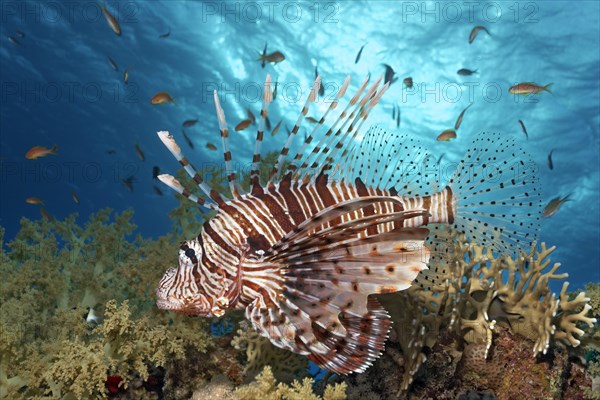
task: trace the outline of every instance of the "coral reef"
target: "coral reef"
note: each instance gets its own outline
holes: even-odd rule
[[[314,381],[310,378],[306,378],[301,382],[296,380],[290,385],[282,383],[277,383],[272,372],[270,367],[267,366],[256,378],[254,382],[236,389],[235,394],[239,400],[253,400],[257,399],[274,400],[341,400],[346,399],[345,391],[346,387],[345,382],[327,386],[322,397],[318,395],[314,394],[312,386]]]
[[[394,324],[386,352],[363,377],[347,377],[349,398],[365,397],[364,392],[376,393],[371,398],[403,397],[410,393],[411,398],[427,398],[435,392],[422,389],[421,385],[448,392],[450,398],[454,398],[466,390],[492,390],[498,398],[510,398],[511,387],[498,379],[508,375],[515,381],[527,378],[540,386],[537,394],[552,397],[558,394],[565,394],[569,387],[561,382],[570,377],[581,385],[570,390],[578,390],[590,384],[578,367],[567,362],[566,348],[578,347],[585,333],[583,327],[593,328],[596,320],[588,315],[591,307],[585,293],[568,294],[568,282],[564,282],[559,297],[550,291],[549,281],[566,279],[567,274],[556,274],[560,264],[556,263],[551,266],[548,257],[554,249],[542,244],[539,251],[534,244],[528,253],[520,252],[517,257],[495,255],[492,251],[473,243],[465,243],[463,236],[455,232],[437,230],[429,243],[435,251],[429,271],[419,278],[417,284],[403,292],[378,296],[381,302],[390,313]],[[508,365],[520,373],[506,372]],[[554,360],[545,356],[550,350],[554,356]],[[526,346],[530,346],[528,357],[524,357]],[[385,376],[401,377],[395,381]],[[416,378],[415,388],[408,389]],[[473,377],[476,372],[477,379],[471,380],[465,378]],[[444,247],[435,246],[444,242]]]
[[[113,215],[110,210],[100,210],[82,227],[75,225],[76,215],[71,215],[63,221],[42,219],[37,221],[22,219],[20,233],[2,249],[0,270],[3,280],[0,290],[0,316],[2,331],[0,335],[0,395],[7,398],[85,398],[106,396],[107,376],[121,377],[117,386],[124,388],[141,380],[148,388],[154,370],[186,357],[191,348],[204,353],[211,344],[206,321],[162,312],[155,308],[152,293],[166,266],[170,264],[177,245],[171,236],[149,241],[133,236],[132,211]]]

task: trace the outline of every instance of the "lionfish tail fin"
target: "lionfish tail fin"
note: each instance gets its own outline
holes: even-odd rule
[[[206,203],[201,199],[193,194],[171,175],[160,175],[164,178],[158,178],[164,183],[172,189],[191,200],[197,203],[205,206],[209,208],[217,208],[217,205],[223,204],[226,200],[219,193],[212,189],[205,183],[203,178],[189,162],[182,152],[172,135],[167,131],[161,131],[157,133],[160,139],[165,146],[177,160],[187,173],[203,192],[217,204]]]
[[[452,221],[459,232],[463,233],[471,240],[475,238],[481,243],[500,253],[514,254],[519,248],[526,248],[536,239],[541,217],[541,196],[536,164],[530,158],[517,144],[513,137],[503,137],[499,134],[491,133],[483,133],[475,138],[470,148],[460,162],[447,188],[452,192],[454,216]]]

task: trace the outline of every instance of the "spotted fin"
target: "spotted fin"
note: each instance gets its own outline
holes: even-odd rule
[[[383,229],[383,225],[395,221],[400,221],[422,215],[423,209],[368,216],[348,221],[350,213],[360,213],[375,202],[394,201],[392,197],[374,196],[346,201],[326,209],[288,234],[265,254],[265,260],[281,266],[282,290],[276,305],[267,306],[257,301],[246,310],[247,316],[259,331],[276,345],[307,356],[317,364],[334,372],[344,374],[363,371],[381,354],[390,326],[388,314],[370,294],[394,292],[408,288],[419,272],[426,268],[430,252],[422,245],[429,231],[423,228]],[[333,220],[346,221],[332,224]]]
[[[330,318],[333,313],[322,311],[320,315],[315,315],[316,308],[312,310],[312,315],[297,306],[286,297],[282,297],[278,306],[269,308],[259,307],[259,298],[246,308],[246,316],[261,335],[267,337],[276,346],[304,355],[321,367],[340,374],[365,371],[383,352],[391,325],[390,317],[375,298],[368,297],[366,303],[367,310],[360,318],[341,311],[335,318]]]

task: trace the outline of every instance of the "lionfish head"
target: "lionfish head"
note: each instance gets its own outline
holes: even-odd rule
[[[202,247],[198,240],[194,239],[183,243],[179,249],[178,268],[171,268],[167,270],[162,278],[156,291],[157,301],[158,308],[185,314],[206,317],[212,317],[212,305],[207,295],[195,279],[200,279],[199,266],[199,261],[202,257]]]

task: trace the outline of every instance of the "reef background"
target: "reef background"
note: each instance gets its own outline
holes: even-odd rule
[[[600,5],[597,1],[479,2],[471,7],[461,2],[282,2],[270,9],[262,2],[106,1],[107,8],[120,20],[122,36],[114,35],[94,2],[1,1],[0,78],[3,95],[0,104],[0,222],[10,239],[18,233],[20,217],[38,218],[40,208],[23,202],[31,195],[43,199],[48,213],[63,218],[77,210],[80,224],[91,214],[107,206],[119,212],[134,207],[134,222],[145,237],[158,238],[171,228],[167,213],[177,205],[173,197],[155,195],[151,167],[158,164],[162,171],[172,171],[178,166],[155,135],[158,130],[168,130],[185,146],[180,123],[195,117],[201,122],[186,131],[196,149],[189,151],[196,167],[208,171],[221,165],[222,155],[205,148],[206,142],[219,143],[212,91],[216,88],[223,92],[221,101],[232,127],[245,117],[247,106],[259,115],[260,88],[268,72],[279,84],[279,97],[270,109],[272,125],[284,118],[290,128],[314,78],[315,65],[323,78],[326,100],[349,73],[353,88],[369,73],[376,77],[384,72],[383,62],[393,67],[398,78],[369,119],[393,130],[392,106],[400,105],[402,132],[418,136],[437,158],[443,155],[441,172],[447,180],[472,138],[484,130],[516,135],[539,167],[545,201],[572,193],[571,198],[554,217],[544,221],[541,240],[558,246],[554,257],[569,261],[572,287],[582,288],[588,280],[600,281],[600,162],[599,21]],[[234,136],[230,144],[237,167],[242,171],[250,161],[254,130],[249,129]],[[553,82],[550,93],[526,97],[510,95],[507,88],[520,81],[531,81],[544,85]],[[435,142],[436,135],[453,125],[459,112],[472,103],[454,142]],[[32,145],[59,146],[59,154],[32,161],[22,157]],[[256,58],[267,42],[269,51],[280,50],[287,60],[261,68]],[[151,106],[149,99],[158,91],[168,91],[178,105]],[[264,141],[265,150],[279,149],[285,141],[285,123],[277,136]],[[467,43],[470,30],[476,25],[486,25],[492,36],[481,32],[472,44]],[[18,30],[26,34],[19,47],[6,40]],[[135,176],[133,194],[123,186],[122,179]],[[407,75],[413,77],[414,89],[410,92],[401,82]],[[478,71],[473,76],[458,76],[460,67]],[[145,162],[139,159],[133,146],[137,143],[145,153]],[[553,149],[554,170],[547,168],[547,155]],[[527,125],[529,141],[520,130],[519,118]],[[120,68],[114,72],[107,61],[109,55]],[[123,71],[129,68],[129,84],[123,84]],[[75,191],[82,202],[76,205],[69,192]],[[355,65],[356,54],[365,43],[360,61]],[[158,37],[170,31],[168,38]]]
[[[453,3],[462,14],[455,20],[452,7],[441,3],[403,2],[390,12],[388,2],[282,3],[272,17],[257,18],[240,3],[147,2],[121,1],[106,4],[118,17],[124,33],[114,36],[95,4],[42,1],[1,1],[0,77],[2,88],[0,107],[0,217],[2,253],[0,268],[0,396],[11,399],[124,397],[128,398],[311,398],[309,393],[327,398],[515,398],[525,392],[532,398],[599,398],[598,329],[591,319],[600,317],[599,108],[598,2],[480,3],[471,16],[463,3]],[[295,90],[309,88],[316,64],[330,94],[349,72],[355,83],[367,74],[382,74],[382,63],[392,65],[399,77],[369,120],[394,129],[392,107],[399,104],[402,114],[401,130],[417,135],[442,160],[441,171],[449,172],[475,134],[488,130],[517,135],[538,165],[545,198],[574,193],[557,215],[543,221],[541,240],[556,247],[549,264],[537,270],[533,252],[529,269],[516,262],[512,271],[476,260],[483,250],[453,238],[455,259],[467,263],[449,273],[457,285],[424,290],[416,288],[388,299],[391,312],[401,304],[415,314],[398,313],[385,355],[365,374],[342,378],[320,373],[316,382],[290,383],[306,377],[307,359],[277,349],[250,331],[239,314],[230,315],[234,332],[222,322],[183,317],[155,309],[153,292],[165,269],[174,264],[178,241],[195,235],[207,214],[167,192],[159,197],[153,190],[152,165],[173,173],[178,166],[154,135],[166,128],[185,146],[180,129],[182,121],[197,117],[201,122],[186,131],[196,150],[186,148],[198,167],[220,184],[220,153],[204,148],[207,141],[218,144],[218,130],[211,95],[215,87],[226,94],[222,102],[231,124],[245,117],[248,106],[258,115],[259,100],[255,92],[269,72],[280,84],[278,101],[271,108],[273,122],[294,120],[306,93],[297,97]],[[551,94],[525,98],[509,95],[506,88],[520,81],[554,82]],[[238,169],[245,172],[255,129],[236,134],[230,142]],[[458,113],[473,101],[455,142],[435,143],[436,135],[453,124]],[[265,44],[286,54],[286,61],[262,69],[255,57]],[[31,146],[59,144],[59,154],[32,161],[22,157]],[[149,97],[159,91],[169,90],[178,105],[151,106]],[[492,36],[481,33],[471,46],[466,41],[472,26],[486,24]],[[23,202],[29,196],[42,197],[50,218],[40,218],[40,207]],[[264,143],[266,150],[278,149],[285,139],[284,129]],[[19,47],[5,40],[17,30],[26,33]],[[417,90],[408,92],[400,80],[412,75]],[[455,74],[459,68],[478,69],[478,74],[466,78]],[[299,19],[283,12],[284,3],[301,10]],[[135,176],[133,193],[121,184],[127,176]],[[233,393],[234,387],[250,381],[266,367],[255,383]],[[547,154],[553,148],[554,170],[547,168]],[[527,124],[528,141],[519,128],[519,118]],[[130,83],[121,82],[124,68],[130,68]],[[109,68],[107,55],[119,64],[119,72]],[[135,154],[136,142],[145,152],[145,162]],[[359,64],[354,62],[359,47],[366,43]],[[572,293],[562,292],[566,272]],[[81,204],[73,202],[70,191],[78,194]],[[157,38],[169,29],[169,38]]]

